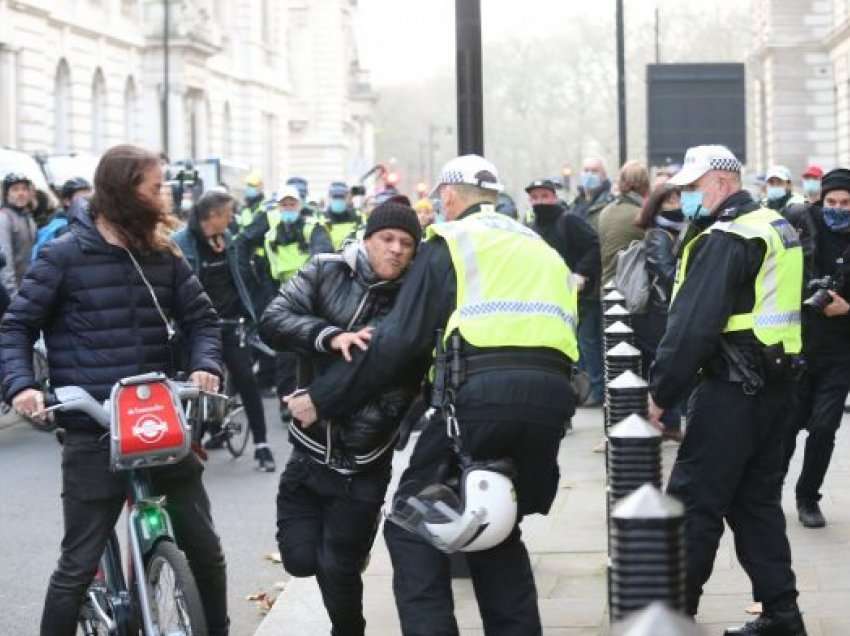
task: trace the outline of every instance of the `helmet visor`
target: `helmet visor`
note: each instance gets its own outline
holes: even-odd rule
[[[446,486],[441,484],[428,486],[417,495],[396,499],[392,510],[387,516],[388,520],[408,531],[422,537],[441,551],[451,553],[462,549],[477,534],[484,517],[476,511],[463,511],[463,505],[455,492]]]

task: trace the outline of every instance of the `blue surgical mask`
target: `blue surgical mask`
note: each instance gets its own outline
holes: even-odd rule
[[[831,231],[844,233],[850,231],[850,210],[839,208],[830,208],[824,207],[822,210],[823,218],[826,225]]]
[[[281,210],[280,217],[282,221],[286,224],[291,224],[296,222],[300,216],[300,211],[296,210]]]
[[[700,191],[683,191],[680,197],[682,213],[687,220],[691,220],[707,214],[702,205],[704,194]]]
[[[329,208],[332,213],[336,214],[340,214],[344,213],[347,209],[347,202],[345,199],[335,198],[331,198]]]
[[[804,179],[802,183],[804,193],[808,196],[818,195],[821,190],[821,181],[816,179]]]
[[[244,190],[244,194],[246,199],[252,199],[258,197],[258,191],[256,187],[252,186],[246,186]]]
[[[787,192],[786,188],[783,186],[768,186],[766,190],[766,196],[769,201],[777,201],[781,199],[786,196]]]
[[[585,171],[581,173],[580,179],[582,187],[587,191],[594,190],[598,188],[601,184],[601,179],[599,175],[593,172]]]

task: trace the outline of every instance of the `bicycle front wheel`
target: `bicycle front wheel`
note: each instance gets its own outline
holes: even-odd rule
[[[149,557],[146,569],[146,578],[150,592],[152,619],[161,634],[172,636],[207,636],[207,627],[203,607],[197,585],[184,554],[171,541],[165,540],[158,543]]]
[[[248,443],[249,431],[249,426],[244,407],[231,400],[224,418],[223,425],[223,429],[225,432],[225,441],[228,449],[235,459],[243,454]]]

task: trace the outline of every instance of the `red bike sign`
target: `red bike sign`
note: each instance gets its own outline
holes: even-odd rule
[[[112,401],[113,414],[112,423],[113,450],[112,461],[113,469],[159,465],[176,461],[183,457],[189,448],[190,436],[187,432],[183,410],[178,401],[170,384],[164,380],[158,379],[137,384],[119,385],[113,390]]]

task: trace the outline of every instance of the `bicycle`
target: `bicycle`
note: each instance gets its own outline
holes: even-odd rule
[[[193,409],[191,404],[187,406],[187,417],[192,424],[193,441],[200,444],[205,431],[213,435],[220,436],[228,450],[234,458],[241,457],[247,446],[250,429],[246,412],[237,393],[229,370],[224,365],[223,370],[221,395],[202,395],[198,402],[198,409]],[[240,348],[252,347],[274,356],[274,352],[263,344],[255,333],[249,330],[244,317],[237,320],[222,319],[218,322],[222,328],[234,327]]]
[[[47,411],[78,411],[86,414],[110,433],[110,466],[113,471],[128,471],[128,576],[124,575],[121,564],[121,548],[114,528],[99,563],[96,575],[88,589],[79,616],[79,626],[84,636],[126,636],[142,634],[146,636],[205,636],[207,632],[204,610],[197,586],[184,553],[177,547],[170,518],[164,506],[166,497],[154,495],[147,469],[175,463],[186,457],[190,451],[191,433],[180,400],[196,400],[201,393],[196,387],[171,381],[161,374],[153,373],[123,379],[114,385],[109,400],[102,405],[80,387],[60,387],[47,397]]]

